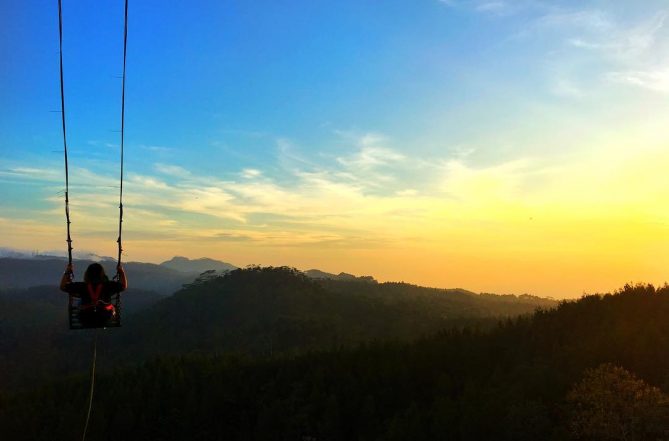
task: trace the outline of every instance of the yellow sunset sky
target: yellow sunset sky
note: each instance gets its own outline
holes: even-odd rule
[[[162,24],[141,8],[135,13],[129,56],[124,235],[125,261],[161,262],[176,255],[215,258],[237,265],[281,265],[373,276],[381,281],[403,281],[427,286],[566,298],[614,290],[629,282],[669,282],[669,34],[666,6],[659,2],[506,3],[425,1],[400,21],[397,9],[374,8],[346,15],[341,11],[316,10],[320,25],[291,26],[290,18],[273,18],[291,31],[275,34],[260,22],[237,24],[255,37],[239,40],[217,27],[230,10],[201,11],[203,37],[195,31],[172,49],[191,66],[156,64],[163,51],[153,39],[173,40],[169,20]],[[1,46],[3,59],[12,59],[0,95],[9,105],[3,106],[0,168],[1,248],[63,254],[66,249],[59,115],[47,111],[60,105],[53,23],[37,32],[39,20],[16,31],[25,34],[24,48],[35,57],[11,57],[16,48]],[[72,228],[76,253],[115,256],[117,219],[118,157],[116,83],[107,74],[118,66],[118,54],[88,50],[107,41],[107,32],[88,28],[68,35],[65,67],[70,106]],[[70,27],[94,13],[80,6],[70,12]],[[344,29],[359,40],[329,38],[328,29]]]

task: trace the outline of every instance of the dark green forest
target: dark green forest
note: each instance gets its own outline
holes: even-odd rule
[[[101,370],[132,365],[158,356],[234,352],[258,356],[355,345],[362,342],[410,340],[448,328],[466,326],[493,326],[499,318],[530,313],[539,306],[552,306],[556,302],[529,296],[508,296],[478,295],[462,290],[439,290],[398,283],[376,283],[373,279],[363,278],[344,281],[311,279],[295,269],[250,267],[220,276],[216,273],[206,273],[171,296],[166,297],[153,292],[131,288],[123,297],[123,328],[100,332]],[[51,378],[86,371],[90,356],[88,348],[91,337],[87,331],[73,332],[67,330],[66,311],[67,296],[51,285],[26,289],[0,291],[0,388],[32,387]]]
[[[389,339],[292,351],[262,352],[254,356],[225,353],[157,356],[137,366],[119,368],[98,376],[90,439],[111,440],[433,440],[668,440],[669,436],[669,286],[629,285],[614,294],[592,295],[519,317],[502,319],[489,326],[448,325],[435,332],[410,339]],[[80,436],[86,409],[88,377],[84,374],[56,380],[28,391],[6,393],[0,396],[0,432],[9,440],[75,439]],[[184,290],[183,296],[217,295],[206,287],[230,284],[230,278],[198,282]],[[258,273],[291,278],[302,276],[283,269],[251,269],[236,273],[237,283],[251,283],[245,278]],[[197,317],[198,322],[229,318],[215,310]],[[172,316],[169,323],[176,328],[187,326]]]

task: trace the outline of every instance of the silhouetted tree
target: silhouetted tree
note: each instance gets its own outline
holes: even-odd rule
[[[570,428],[574,437],[580,440],[603,440],[640,441],[661,439],[662,436],[669,434],[669,398],[657,388],[649,385],[625,369],[611,364],[603,364],[596,368],[587,370],[583,379],[573,386],[566,398],[571,406]]]

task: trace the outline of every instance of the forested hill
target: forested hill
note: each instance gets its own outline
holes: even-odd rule
[[[411,343],[372,344],[363,347],[252,361],[227,356],[165,358],[99,378],[96,390],[91,439],[128,440],[152,439],[317,440],[611,440],[641,441],[667,439],[669,424],[669,288],[629,287],[614,295],[592,296],[526,317],[509,320],[490,331],[451,330]],[[0,398],[0,431],[9,440],[75,439],[80,433],[87,397],[87,378],[83,375],[28,394]]]
[[[460,290],[438,290],[397,283],[378,284],[364,279],[357,281],[314,280],[299,271],[285,267],[249,267],[212,278],[204,277],[165,300],[129,319],[115,340],[124,353],[137,355],[178,354],[193,351],[236,351],[254,354],[269,354],[276,351],[323,348],[372,340],[412,339],[445,328],[478,322],[482,319],[493,319],[530,313],[538,307],[555,306],[553,301],[527,296],[480,296]]]
[[[158,355],[173,354],[237,352],[257,356],[351,345],[377,340],[409,340],[447,328],[467,325],[492,326],[500,318],[533,312],[538,307],[555,306],[555,302],[532,297],[478,295],[460,290],[439,290],[394,283],[379,284],[367,278],[348,281],[316,280],[290,268],[263,268],[254,267],[219,275],[207,272],[196,282],[165,298],[131,289],[124,295],[123,328],[100,332],[101,369],[136,363]],[[31,385],[55,375],[83,372],[88,368],[90,333],[85,331],[66,331],[66,296],[55,287],[0,293],[0,388]]]

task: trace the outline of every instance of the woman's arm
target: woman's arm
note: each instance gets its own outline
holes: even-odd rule
[[[119,283],[121,284],[122,290],[126,290],[128,286],[127,278],[124,270],[121,264],[120,263],[117,267],[117,271],[119,276]]]
[[[65,290],[66,285],[73,282],[73,268],[72,263],[68,264],[64,273],[62,276],[60,284],[60,290],[65,291],[66,293],[66,288]]]

